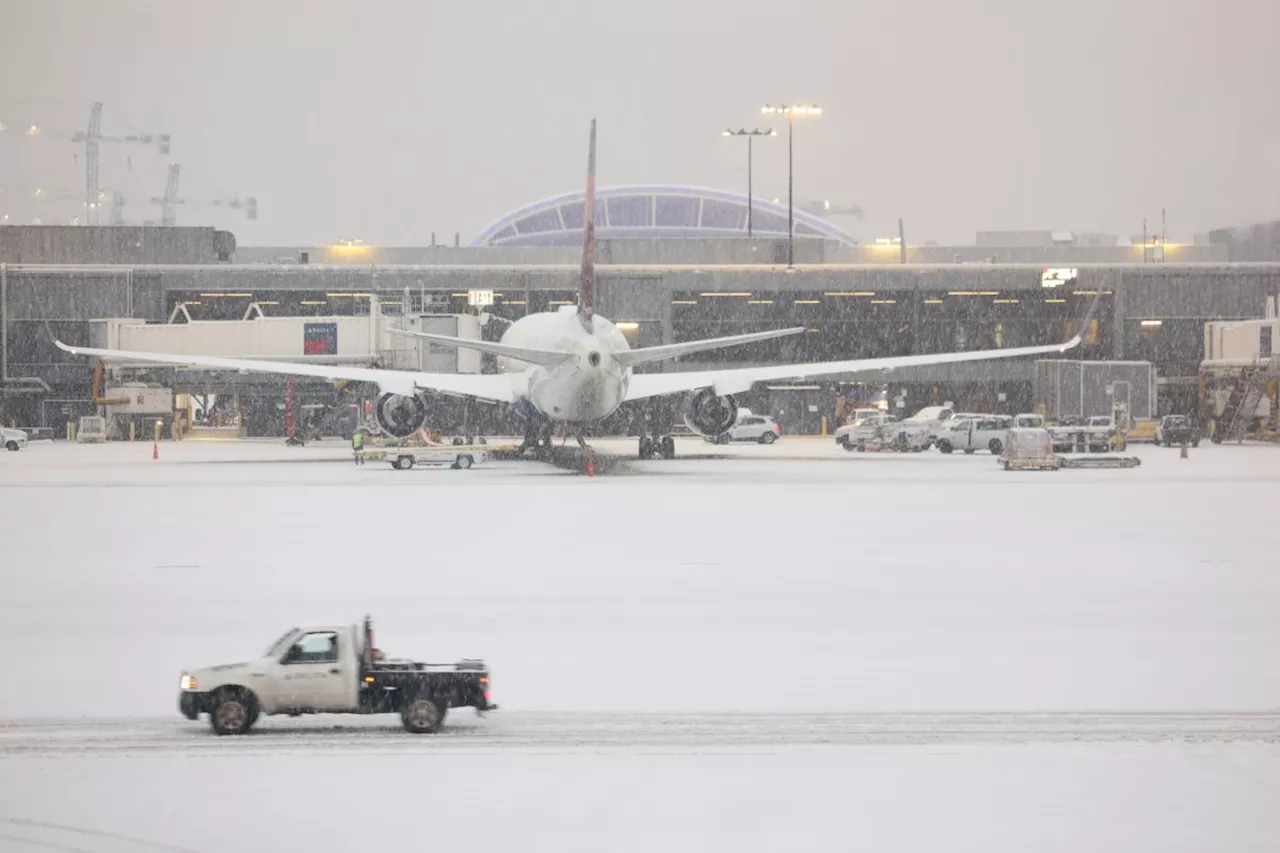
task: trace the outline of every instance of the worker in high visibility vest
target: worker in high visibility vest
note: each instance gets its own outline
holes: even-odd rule
[[[357,429],[353,434],[351,439],[354,457],[356,465],[363,465],[363,459],[361,455],[364,445],[365,435],[363,431]]]

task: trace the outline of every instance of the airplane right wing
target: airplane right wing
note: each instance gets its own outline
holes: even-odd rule
[[[633,374],[629,380],[625,401],[711,388],[717,396],[745,393],[757,382],[797,379],[914,366],[1002,359],[1063,353],[1080,345],[1099,304],[1102,290],[1095,295],[1081,325],[1081,331],[1067,341],[1058,344],[1002,349],[924,354],[801,364],[788,364],[706,371],[672,372]]]
[[[241,372],[278,374],[373,383],[386,393],[409,396],[419,389],[473,397],[500,402],[511,402],[515,399],[514,376],[507,374],[465,374],[433,373],[323,364],[312,364],[223,357],[182,355],[69,346],[55,339],[56,347],[68,353],[110,360],[150,363],[177,366],[189,366]]]
[[[777,365],[719,370],[633,374],[630,378],[625,401],[710,388],[719,396],[744,393],[758,382],[808,378],[821,376],[913,366],[1011,358],[1062,353],[1078,345],[1081,337],[1077,336],[1063,344],[1004,349],[873,358],[843,361]]]

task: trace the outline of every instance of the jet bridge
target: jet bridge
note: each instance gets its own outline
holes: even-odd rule
[[[152,323],[130,318],[112,318],[90,321],[90,346],[115,350],[378,367],[442,373],[481,373],[481,353],[435,346],[422,339],[390,334],[392,328],[470,339],[481,339],[482,317],[466,314],[382,314],[374,297],[369,314],[360,316],[270,316],[258,302],[249,304],[241,320],[193,321],[182,302],[176,305],[167,323]],[[119,437],[128,433],[120,424],[132,417],[126,406],[135,396],[115,393],[116,388],[141,382],[168,395],[181,411],[205,410],[225,396],[247,434],[273,434],[282,411],[287,435],[297,402],[325,412],[360,403],[345,383],[313,378],[112,360],[96,369],[92,397]],[[101,399],[98,393],[105,377],[109,393]],[[246,433],[237,426],[236,435]]]
[[[481,372],[481,354],[475,351],[433,347],[425,340],[390,334],[389,329],[395,328],[477,340],[481,338],[481,318],[473,315],[422,314],[383,315],[375,303],[366,316],[268,316],[257,302],[250,304],[242,321],[193,321],[180,302],[167,323],[157,324],[122,317],[90,321],[90,346],[131,351],[354,365],[373,365],[393,369],[472,374]],[[113,372],[132,367],[155,367],[151,364],[122,361],[107,364]],[[208,372],[194,367],[182,370]]]

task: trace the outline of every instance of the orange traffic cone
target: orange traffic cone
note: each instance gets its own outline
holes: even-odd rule
[[[158,460],[158,442],[153,443],[153,460]]]
[[[1184,459],[1188,459],[1188,455],[1187,442],[1182,442],[1181,447],[1180,458]]]
[[[587,466],[586,470],[589,477],[594,477],[595,472],[594,457],[589,457],[587,462]]]

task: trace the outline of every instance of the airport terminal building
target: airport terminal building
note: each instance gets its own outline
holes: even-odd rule
[[[959,247],[859,245],[840,229],[807,212],[795,214],[795,266],[786,266],[786,207],[755,200],[748,238],[746,197],[716,191],[662,186],[602,189],[597,210],[599,312],[617,323],[636,347],[770,329],[803,326],[804,334],[653,365],[668,370],[1025,346],[1065,340],[1076,333],[1089,302],[1101,292],[1100,308],[1072,359],[1153,361],[1161,378],[1163,408],[1184,409],[1204,352],[1205,321],[1261,318],[1267,298],[1280,295],[1280,227],[1226,230],[1200,245],[1078,245],[1055,241]],[[53,347],[48,331],[71,344],[89,345],[93,320],[119,319],[152,324],[212,321],[249,322],[258,317],[321,318],[369,315],[372,307],[389,322],[406,315],[475,315],[477,300],[498,320],[479,327],[483,338],[498,340],[506,320],[576,302],[583,202],[579,192],[544,200],[496,219],[470,246],[374,247],[352,242],[332,246],[243,248],[228,233],[196,228],[0,228],[0,316],[4,422],[46,427],[93,410],[92,366]],[[1033,364],[1021,360],[936,366],[755,388],[748,404],[779,417],[792,432],[816,432],[835,415],[837,399],[885,393],[902,400],[907,411],[947,399],[969,411],[1019,411],[1031,407]],[[285,385],[282,377],[257,376],[244,387],[275,411]],[[171,371],[160,379],[191,386],[232,380]],[[361,363],[386,363],[374,337]],[[276,415],[267,413],[258,424],[268,434]],[[627,430],[627,412],[608,428]]]

